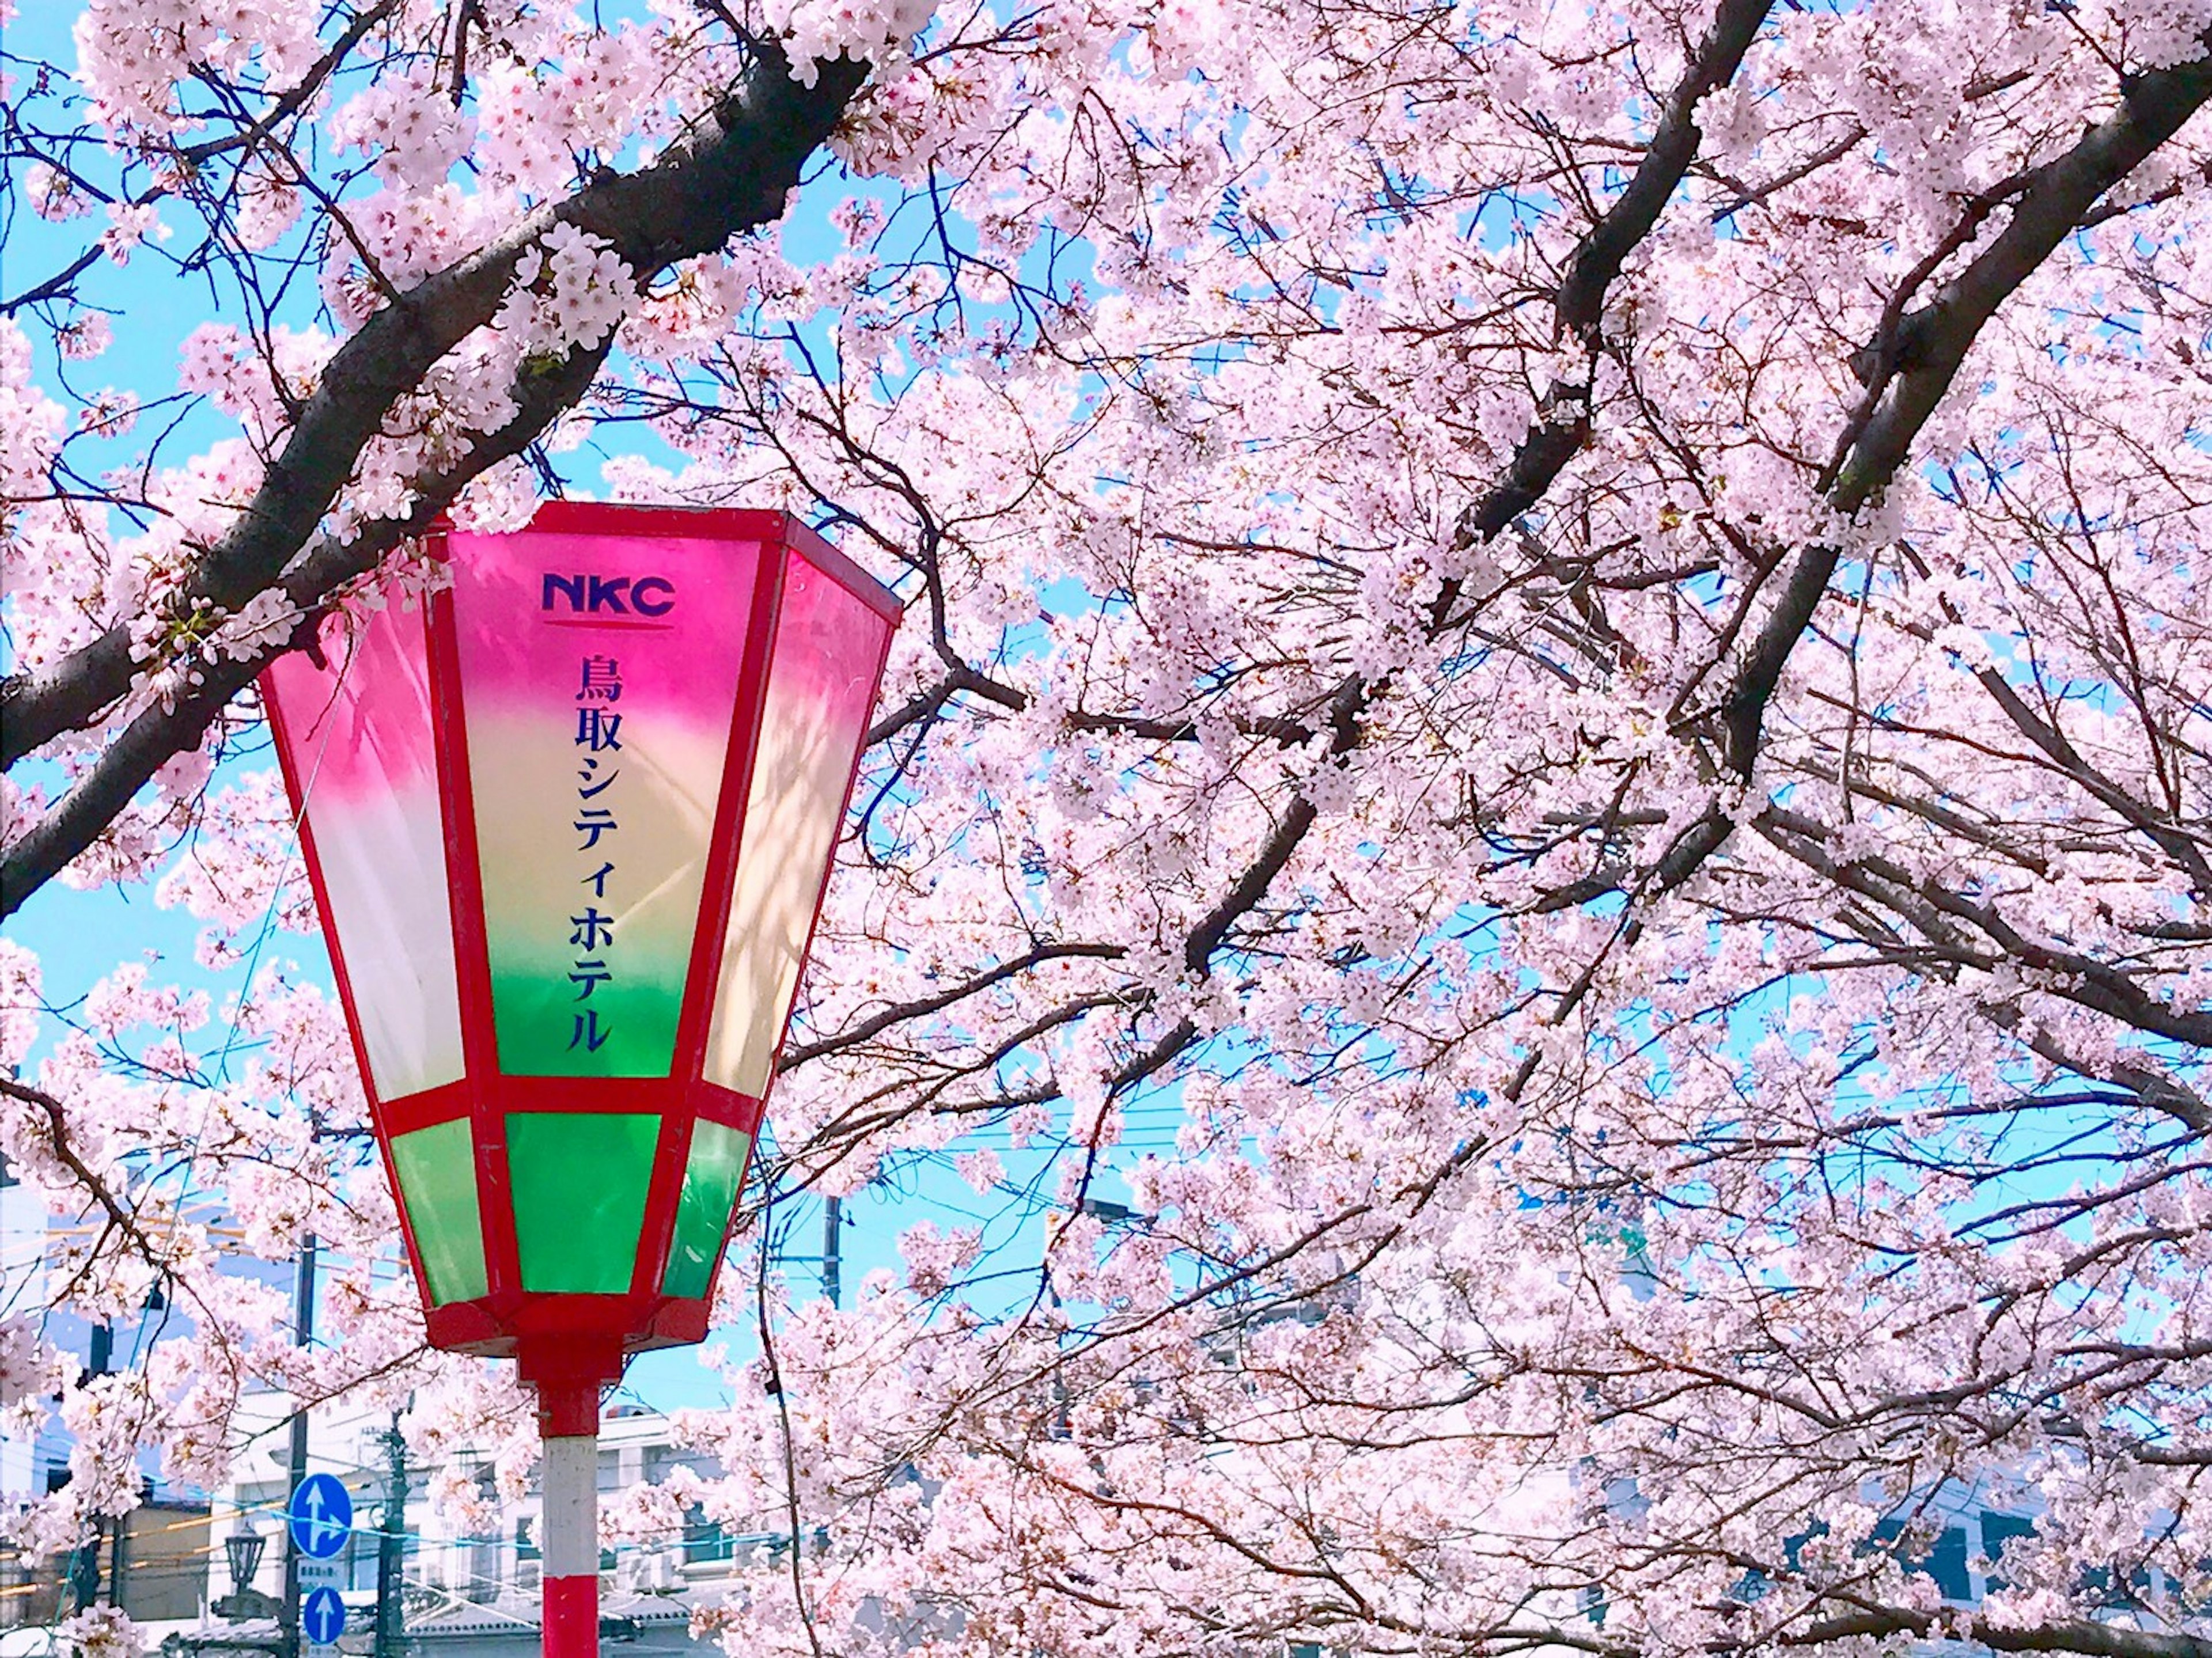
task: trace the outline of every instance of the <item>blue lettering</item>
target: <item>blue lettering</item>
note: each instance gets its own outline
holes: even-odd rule
[[[639,577],[544,573],[540,609],[548,612],[559,609],[582,614],[610,613],[658,617],[668,615],[675,606],[678,591],[672,580],[659,574]]]

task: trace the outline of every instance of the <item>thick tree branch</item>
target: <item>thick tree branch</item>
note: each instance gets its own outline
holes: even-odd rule
[[[155,702],[136,716],[56,805],[7,847],[0,861],[0,916],[9,915],[89,845],[168,757],[196,747],[223,709],[289,644],[268,652],[208,661],[201,667],[198,683],[171,702]],[[595,349],[574,351],[554,372],[528,376],[514,388],[518,412],[506,428],[476,441],[440,471],[414,480],[414,504],[404,517],[368,524],[349,542],[321,541],[275,583],[301,616],[313,618],[333,593],[374,568],[401,542],[425,532],[468,482],[497,462],[520,452],[586,390],[612,343],[611,339]]]
[[[1911,1635],[1924,1637],[1948,1625],[1957,1625],[1960,1636],[2001,1652],[2081,1654],[2089,1658],[2212,1658],[2212,1642],[2188,1634],[2139,1630],[2085,1619],[2064,1619],[2015,1627],[1986,1616],[1954,1617],[1891,1608],[1880,1608],[1821,1620],[1781,1637],[1782,1644],[1811,1646],[1841,1641]],[[1716,1646],[1715,1652],[1732,1651],[1733,1648]]]
[[[1924,307],[1903,315],[1892,338],[1872,342],[1871,411],[1838,471],[1828,497],[1838,511],[1850,516],[1886,488],[1955,376],[1983,326],[2064,238],[2076,231],[2099,201],[2182,125],[2212,94],[2212,54],[2124,81],[2118,107],[2062,155],[2027,174],[2006,225],[1989,246]],[[1721,706],[1723,760],[1737,777],[1750,778],[1759,748],[1764,714],[1787,662],[1833,576],[1841,550],[1815,545],[1801,554],[1753,639]],[[1978,201],[1965,214],[1978,224],[1990,209]]]
[[[1222,947],[1237,920],[1262,901],[1274,878],[1286,864],[1317,817],[1316,808],[1299,793],[1237,882],[1188,936],[1184,953],[1186,967],[1201,977],[1208,971],[1212,957]],[[1333,733],[1328,753],[1331,762],[1352,750],[1360,738],[1359,718],[1376,689],[1357,676],[1347,678],[1331,698],[1328,720]]]
[[[1555,301],[1559,323],[1594,352],[1599,345],[1599,331],[1606,297],[1629,254],[1650,231],[1693,161],[1702,137],[1693,120],[1698,102],[1732,80],[1771,9],[1771,0],[1726,0],[1667,102],[1633,178],[1572,255]]]
[[[2063,155],[2019,180],[2016,203],[2003,231],[1924,307],[1902,315],[1893,339],[1876,339],[1862,355],[1870,365],[1867,415],[1836,471],[1828,499],[1842,512],[1853,514],[1887,486],[1960,368],[1983,325],[2060,242],[2087,222],[2097,203],[2212,96],[2212,55],[2124,81],[2120,106]],[[1790,568],[1718,704],[1715,717],[1723,765],[1739,780],[1750,780],[1760,750],[1765,714],[1791,653],[1826,594],[1842,554],[1838,547],[1817,544],[1803,550]],[[1653,892],[1670,892],[1692,876],[1734,831],[1731,817],[1715,806],[1673,840],[1654,868]],[[1978,226],[1990,207],[1978,200],[1965,211]]]
[[[2063,155],[2028,173],[2008,220],[1988,248],[1941,288],[1929,305],[1906,314],[1900,324],[1892,385],[1836,481],[1832,504],[1850,515],[1887,485],[1952,381],[1981,328],[2063,240],[2080,228],[2099,200],[2175,133],[2212,95],[2212,38],[2204,38],[2207,53],[2181,64],[2123,79],[2119,106]]]
[[[1650,232],[1694,161],[1701,136],[1693,120],[1698,102],[1732,80],[1771,8],[1771,0],[1726,0],[1661,114],[1654,136],[1629,184],[1577,246],[1553,298],[1555,323],[1595,357],[1602,346],[1601,321],[1605,301],[1630,252]],[[1454,538],[1462,550],[1489,542],[1539,502],[1589,437],[1592,378],[1587,374],[1580,380],[1553,386],[1540,409],[1538,420],[1516,448],[1504,476],[1461,515]],[[1441,631],[1450,617],[1463,585],[1456,579],[1446,581],[1431,609],[1431,631]]]
[[[781,215],[786,194],[859,85],[864,69],[846,61],[822,65],[815,88],[799,88],[774,51],[763,51],[738,92],[694,137],[639,173],[604,173],[574,196],[532,215],[491,246],[421,282],[373,316],[334,354],[259,489],[227,535],[202,556],[184,594],[234,611],[270,585],[312,536],[393,404],[417,389],[428,370],[473,330],[489,324],[510,288],[516,263],[556,223],[568,223],[608,240],[641,281],[674,261],[706,252]],[[127,633],[118,626],[43,673],[13,675],[0,688],[0,764],[8,764],[64,732],[82,727],[128,692],[132,671]]]
[[[2057,725],[2039,715],[1996,669],[1983,666],[1974,676],[2015,727],[2075,782],[2148,837],[2187,872],[2199,896],[2212,898],[2212,866],[2197,832],[2154,812],[2089,764]]]
[[[744,82],[692,137],[638,173],[603,173],[573,197],[531,216],[493,246],[420,283],[375,314],[333,355],[254,497],[223,538],[202,554],[178,601],[234,612],[289,572],[394,404],[417,388],[428,369],[471,331],[489,323],[511,286],[517,261],[555,223],[568,223],[607,240],[640,280],[778,217],[806,159],[827,136],[865,76],[866,66],[844,60],[818,65],[815,86],[799,86],[775,47],[760,44]],[[3,914],[78,853],[156,768],[204,732],[215,710],[193,708],[142,718],[40,829],[36,849],[16,848],[8,859]],[[127,631],[118,624],[46,671],[12,676],[0,687],[0,762],[9,766],[61,733],[89,726],[129,692],[135,671]],[[516,453],[580,396],[588,384],[559,378],[569,394],[559,406],[527,396],[535,427],[509,426],[493,446]],[[312,611],[331,591],[287,580],[294,602]],[[260,663],[208,677],[242,687]],[[353,560],[338,560],[335,582],[357,575]]]

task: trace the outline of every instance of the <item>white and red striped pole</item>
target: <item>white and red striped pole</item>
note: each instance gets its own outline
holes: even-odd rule
[[[543,1585],[542,1644],[544,1658],[599,1658],[599,1543],[597,1529],[597,1477],[599,1388],[598,1383],[548,1381],[537,1384],[544,1455],[541,1471]]]

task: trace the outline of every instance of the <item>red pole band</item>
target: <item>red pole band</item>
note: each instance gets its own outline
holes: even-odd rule
[[[544,1580],[543,1633],[542,1648],[544,1658],[599,1658],[598,1577],[594,1575]]]

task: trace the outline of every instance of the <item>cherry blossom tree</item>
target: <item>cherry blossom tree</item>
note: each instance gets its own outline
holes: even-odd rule
[[[551,488],[804,511],[899,589],[910,606],[779,1089],[746,1237],[773,1242],[792,1196],[955,1170],[986,1220],[917,1224],[848,1307],[803,1298],[733,1249],[724,1310],[757,1339],[727,1370],[733,1405],[686,1424],[729,1476],[631,1494],[614,1527],[645,1536],[690,1505],[799,1540],[727,1615],[732,1651],[1014,1654],[1869,1651],[1951,1636],[2001,1650],[2196,1658],[2212,1581],[2208,1042],[2212,1044],[2212,7],[2202,0],[1555,8],[1268,0],[955,8],[664,1],[622,22],[562,4],[92,0],[70,64],[9,65],[10,202],[85,238],[5,298],[7,909],[45,885],[145,882],[204,920],[210,964],[248,962],[266,926],[311,929],[280,791],[251,763],[253,674],[325,608],[439,576],[411,542],[438,513],[509,523]],[[0,1332],[17,1417],[58,1382],[81,1478],[9,1526],[52,1545],[128,1501],[131,1455],[214,1478],[242,1385],[417,1393],[421,1438],[513,1434],[519,1400],[497,1378],[424,1354],[410,1287],[373,1269],[392,1224],[329,996],[264,970],[227,1008],[126,965],[94,987],[51,985],[9,947],[1,1144],[87,1242],[48,1272],[50,1303],[121,1314],[167,1283],[180,1319],[131,1374],[69,1383],[24,1308]],[[91,391],[110,264],[169,259],[210,298],[171,386]],[[341,1252],[342,1340],[292,1350],[273,1301],[219,1277],[210,1202],[272,1259],[312,1230]],[[1987,1593],[1949,1599],[1929,1563],[1958,1528]],[[800,258],[793,220],[829,203],[826,253]]]

